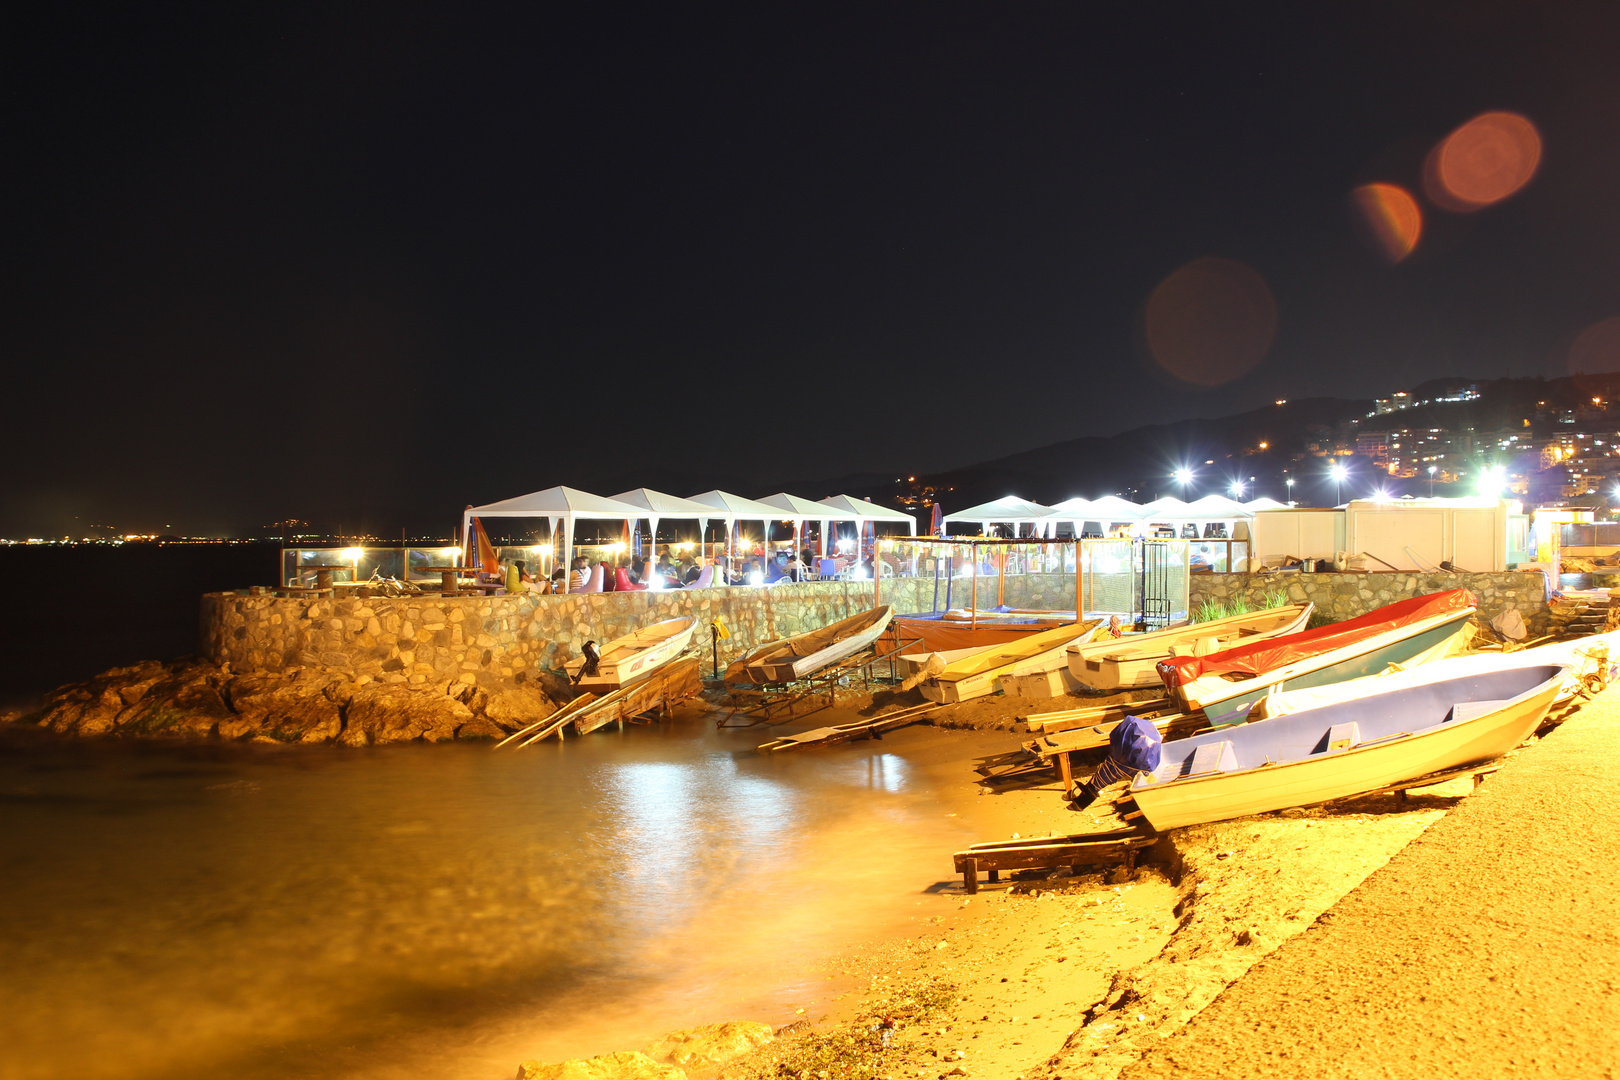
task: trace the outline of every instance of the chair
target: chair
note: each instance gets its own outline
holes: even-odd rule
[[[615,570],[615,584],[614,591],[620,592],[627,591],[642,591],[648,588],[647,584],[643,583],[638,584],[630,582],[628,570],[622,566]]]
[[[591,576],[589,582],[578,591],[584,593],[599,593],[603,591],[604,579],[604,568],[602,564],[598,564],[591,568]]]
[[[715,572],[715,567],[712,563],[703,567],[698,577],[683,587],[689,589],[701,589],[713,587]]]
[[[832,558],[820,558],[817,562],[817,579],[830,579],[838,577],[837,561]]]

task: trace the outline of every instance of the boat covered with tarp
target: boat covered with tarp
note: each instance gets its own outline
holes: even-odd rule
[[[1194,624],[1072,645],[1067,648],[1067,666],[1074,679],[1088,688],[1107,692],[1160,686],[1157,662],[1179,655],[1206,655],[1229,648],[1303,631],[1314,608],[1309,602],[1232,615]]]

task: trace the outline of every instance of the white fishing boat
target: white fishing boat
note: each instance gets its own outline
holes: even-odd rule
[[[873,644],[886,630],[893,616],[893,606],[884,605],[807,633],[762,644],[728,666],[724,680],[730,684],[751,683],[759,685],[789,682],[801,679],[831,664],[861,652]]]
[[[945,703],[967,700],[992,693],[998,689],[998,682],[1002,677],[1032,674],[1062,666],[1064,662],[1064,650],[1077,640],[1091,634],[1098,624],[1097,619],[1045,631],[993,647],[944,665],[941,670],[929,673],[919,686],[929,700]]]
[[[687,648],[695,632],[696,618],[682,617],[652,624],[609,642],[599,649],[599,658],[595,675],[581,675],[586,660],[582,656],[566,662],[564,668],[580,689],[597,694],[608,692],[642,679],[678,656]]]
[[[904,676],[918,675],[932,667],[937,671],[956,661],[985,652],[996,647],[994,644],[960,649],[917,653],[901,655],[897,658]]]
[[[1504,668],[1538,665],[1565,666],[1569,671],[1553,702],[1554,709],[1562,706],[1583,690],[1605,689],[1620,676],[1620,631],[1548,643],[1511,653],[1481,652],[1440,659],[1408,668],[1393,664],[1378,674],[1344,682],[1307,689],[1276,691],[1260,699],[1250,714],[1251,720],[1280,716],[1405,687]]]
[[[1237,645],[1304,631],[1314,607],[1309,602],[1235,615],[1203,622],[1096,642],[1073,644],[1067,650],[1067,668],[1076,681],[1094,690],[1113,692],[1143,688],[1156,688],[1163,684],[1155,665],[1173,655],[1205,655]]]
[[[1204,656],[1171,657],[1156,664],[1165,686],[1187,712],[1202,710],[1212,728],[1242,723],[1257,700],[1276,689],[1295,689],[1332,684],[1375,674],[1395,663],[1406,665],[1430,661],[1460,652],[1472,636],[1471,621],[1477,603],[1467,589],[1456,589],[1396,602],[1357,618],[1302,632],[1237,646]]]
[[[1345,798],[1491,761],[1514,748],[1540,724],[1569,673],[1563,665],[1536,664],[1487,670],[1381,692],[1163,744],[1158,768],[1136,776],[1129,791],[1148,823],[1157,831]]]

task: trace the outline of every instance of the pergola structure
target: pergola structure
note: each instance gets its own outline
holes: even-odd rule
[[[817,521],[819,526],[818,539],[823,554],[827,554],[828,526],[831,521],[860,521],[860,516],[852,512],[844,513],[829,513],[828,505],[784,492],[762,497],[758,502],[779,508],[784,519],[792,517],[795,521],[795,552],[801,550],[804,544],[803,527],[805,521]]]
[[[819,500],[817,505],[823,508],[820,517],[822,535],[826,537],[828,524],[833,521],[855,520],[859,530],[864,531],[865,524],[871,521],[875,540],[877,522],[905,523],[909,535],[916,535],[916,519],[912,515],[872,503],[869,499],[858,499],[843,493]],[[823,554],[828,554],[824,546]]]
[[[700,540],[706,534],[709,520],[718,516],[712,506],[695,501],[644,488],[638,488],[615,496],[615,500],[643,508],[644,512],[641,516],[648,517],[650,529],[649,542],[655,549],[657,541],[657,531],[660,520],[665,517],[687,520],[697,520],[700,524]],[[699,562],[705,562],[700,541]]]
[[[691,501],[711,507],[711,517],[724,519],[726,528],[728,553],[734,553],[735,523],[739,520],[759,520],[762,525],[762,535],[768,537],[769,522],[773,520],[799,520],[799,515],[784,511],[777,507],[720,490],[714,490],[693,496]]]

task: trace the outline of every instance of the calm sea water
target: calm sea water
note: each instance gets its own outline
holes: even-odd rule
[[[927,888],[950,878],[948,853],[967,841],[950,802],[970,793],[963,735],[909,728],[879,743],[767,758],[753,752],[768,732],[716,730],[709,714],[690,712],[665,725],[601,733],[512,754],[477,745],[271,752],[96,744],[0,747],[0,1079],[30,1080],[91,1073],[108,1080],[209,1077],[510,1077],[518,1061],[638,1047],[669,1028],[738,1017],[784,1023],[828,996],[810,958],[902,923]]]

